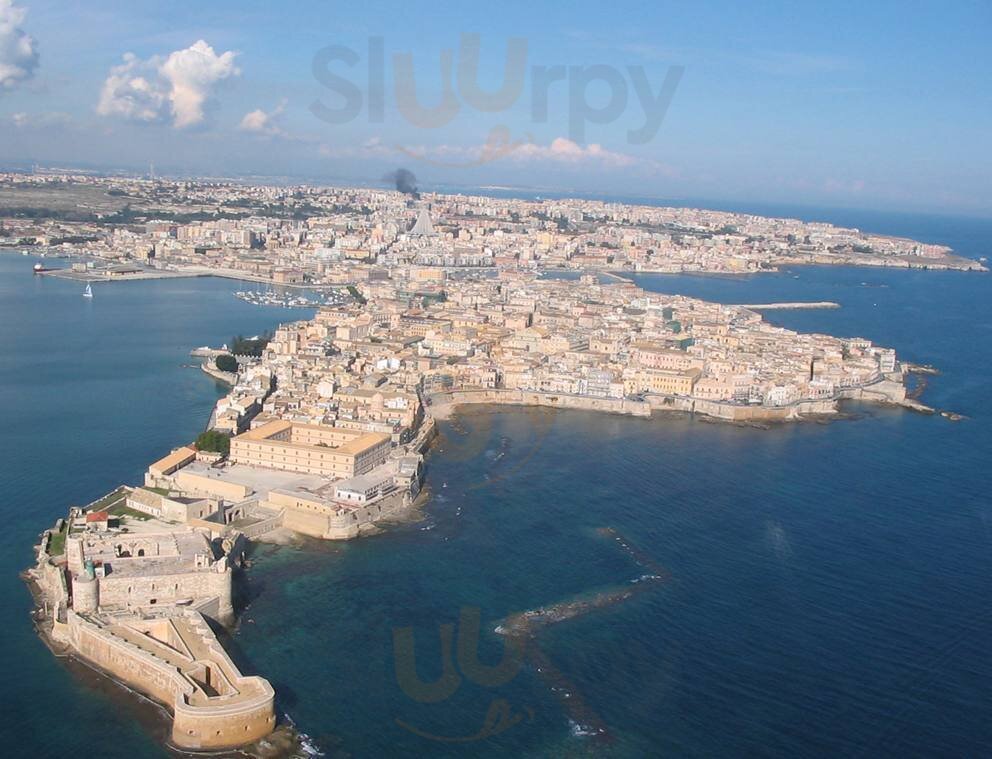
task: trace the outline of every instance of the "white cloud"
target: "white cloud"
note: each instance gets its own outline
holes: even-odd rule
[[[478,166],[500,161],[522,165],[527,164],[544,165],[555,164],[580,168],[607,170],[630,170],[642,175],[678,177],[680,173],[674,168],[659,161],[609,150],[595,143],[584,146],[564,137],[556,138],[546,145],[540,145],[530,140],[512,141],[506,127],[497,127],[491,131],[485,144],[468,146],[447,144],[410,146],[385,144],[376,136],[356,146],[330,146],[322,143],[319,148],[320,156],[327,159],[380,158],[394,158],[401,155],[438,166],[455,167]]]
[[[173,52],[161,67],[161,72],[171,85],[170,98],[176,128],[182,128],[196,124],[203,120],[203,107],[218,82],[239,75],[240,71],[234,64],[236,53],[229,51],[218,56],[210,45],[201,39],[188,49]]]
[[[61,112],[44,112],[38,113],[16,112],[1,121],[19,129],[32,129],[67,126],[73,122],[68,114]]]
[[[24,32],[21,26],[26,16],[26,10],[14,5],[12,0],[0,0],[0,89],[11,89],[32,76],[38,65],[39,57],[36,44],[33,38]]]
[[[273,111],[267,112],[261,109],[254,110],[246,114],[242,119],[239,126],[241,130],[263,135],[283,137],[290,136],[278,123],[279,117],[284,113],[287,101],[283,99]]]
[[[165,122],[169,114],[168,84],[159,76],[160,59],[154,58],[148,61],[142,61],[131,53],[124,53],[123,63],[112,68],[102,88],[96,111],[102,116],[119,116],[132,121],[153,122]]]
[[[400,151],[383,143],[379,137],[375,136],[364,141],[358,146],[333,147],[326,144],[321,144],[318,149],[319,155],[323,158],[367,158],[388,157],[397,155]]]
[[[638,163],[637,159],[629,155],[608,150],[596,143],[583,146],[567,138],[559,137],[546,146],[541,146],[531,142],[522,144],[507,154],[512,160],[523,161],[536,160],[570,164],[593,163],[619,168],[632,166]]]
[[[649,174],[676,176],[677,172],[672,167],[655,160],[610,150],[597,143],[583,145],[564,137],[559,137],[544,146],[529,140],[511,141],[508,130],[497,128],[491,132],[485,144],[472,146],[442,145],[397,148],[403,153],[411,157],[446,165],[479,165],[499,160],[520,164],[552,164],[603,169],[634,169]]]
[[[564,137],[558,137],[545,147],[529,141],[515,146],[504,154],[507,159],[518,163],[541,162],[609,169],[634,169],[646,174],[676,177],[680,174],[674,167],[657,160],[610,150],[597,143],[591,143],[584,146]]]
[[[172,52],[165,60],[158,55],[144,61],[131,53],[125,53],[122,64],[112,68],[103,86],[97,108],[98,113],[105,116],[118,116],[129,120],[150,123],[162,123],[170,121],[175,128],[182,129],[201,123],[204,119],[204,110],[220,82],[239,75],[240,71],[235,64],[236,53],[229,51],[217,56],[212,46],[200,39],[188,48]]]

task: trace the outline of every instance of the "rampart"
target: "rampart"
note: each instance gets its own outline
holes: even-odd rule
[[[644,417],[656,411],[679,411],[731,422],[770,422],[795,420],[804,416],[836,414],[840,400],[857,400],[922,408],[907,401],[904,384],[890,379],[881,379],[869,385],[842,389],[834,397],[819,399],[806,399],[779,406],[733,403],[669,395],[645,394],[643,400],[603,398],[522,390],[491,389],[485,390],[456,390],[433,394],[430,398],[432,415],[443,418],[455,407],[461,405],[520,405],[589,410]]]
[[[168,707],[173,714],[172,742],[179,748],[197,750],[234,748],[265,737],[275,728],[274,691],[267,681],[260,677],[242,676],[219,643],[202,616],[197,611],[187,610],[178,618],[131,621],[101,620],[101,624],[73,611],[68,611],[68,623],[58,638],[71,645],[78,655],[115,678]]]
[[[586,396],[518,390],[491,389],[490,390],[460,390],[438,393],[430,396],[432,413],[436,415],[446,406],[452,406],[474,404],[493,404],[535,406],[575,409],[592,410],[618,414],[646,417],[651,415],[651,405],[646,402],[628,399],[598,398]]]

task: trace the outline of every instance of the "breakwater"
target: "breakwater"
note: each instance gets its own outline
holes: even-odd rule
[[[747,304],[736,304],[738,307],[753,310],[793,310],[816,309],[837,309],[841,307],[841,304],[831,301],[816,301],[814,302],[789,302],[769,303]]]
[[[611,742],[613,737],[606,722],[590,705],[573,682],[556,665],[540,644],[539,635],[543,629],[621,604],[637,595],[651,590],[669,578],[669,574],[644,552],[631,544],[629,540],[611,526],[596,531],[603,537],[614,542],[647,572],[632,580],[629,584],[569,599],[510,615],[496,628],[496,632],[506,639],[506,644],[516,658],[527,661],[541,680],[555,696],[571,723],[576,734],[601,742]]]

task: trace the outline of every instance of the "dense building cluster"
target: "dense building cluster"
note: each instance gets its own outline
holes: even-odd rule
[[[603,282],[593,275],[569,280],[541,278],[528,272],[489,277],[462,277],[444,281],[443,299],[420,299],[410,294],[408,278],[382,279],[362,288],[367,303],[320,310],[313,320],[279,327],[261,365],[245,372],[248,383],[260,371],[274,378],[277,389],[264,404],[274,415],[321,423],[356,425],[402,436],[417,413],[418,395],[464,389],[506,389],[618,399],[643,395],[676,396],[745,404],[784,405],[805,399],[833,398],[844,388],[869,385],[898,370],[894,350],[873,346],[870,341],[794,332],[767,324],[754,310],[647,292],[629,283]],[[246,392],[240,385],[233,397]]]
[[[417,280],[430,284],[438,267],[684,272],[748,272],[770,270],[785,264],[811,263],[978,269],[978,264],[952,255],[949,248],[816,223],[707,210],[631,205],[590,200],[528,200],[462,195],[425,195],[417,201],[398,192],[359,188],[249,186],[235,183],[177,182],[73,176],[0,175],[0,187],[15,199],[3,198],[7,217],[0,242],[84,253],[107,265],[135,263],[171,272],[211,269],[283,284],[333,284],[369,280],[382,268],[417,266]],[[53,193],[82,194],[87,202],[74,204],[72,213],[46,215],[29,206],[37,195],[49,201]]]

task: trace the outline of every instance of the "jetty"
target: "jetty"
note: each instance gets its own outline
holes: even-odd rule
[[[628,539],[611,526],[596,530],[602,538],[614,541],[620,549],[644,569],[645,573],[626,584],[589,594],[584,594],[537,608],[509,615],[495,628],[495,632],[504,638],[508,646],[531,665],[539,677],[556,697],[578,734],[588,737],[599,743],[610,743],[614,739],[604,719],[589,705],[573,682],[555,665],[540,645],[539,634],[545,628],[618,605],[669,580],[670,574],[646,553],[632,545]]]
[[[839,303],[828,301],[819,301],[815,302],[787,302],[756,304],[736,304],[738,307],[753,310],[793,310],[816,309],[837,309],[841,307]]]

